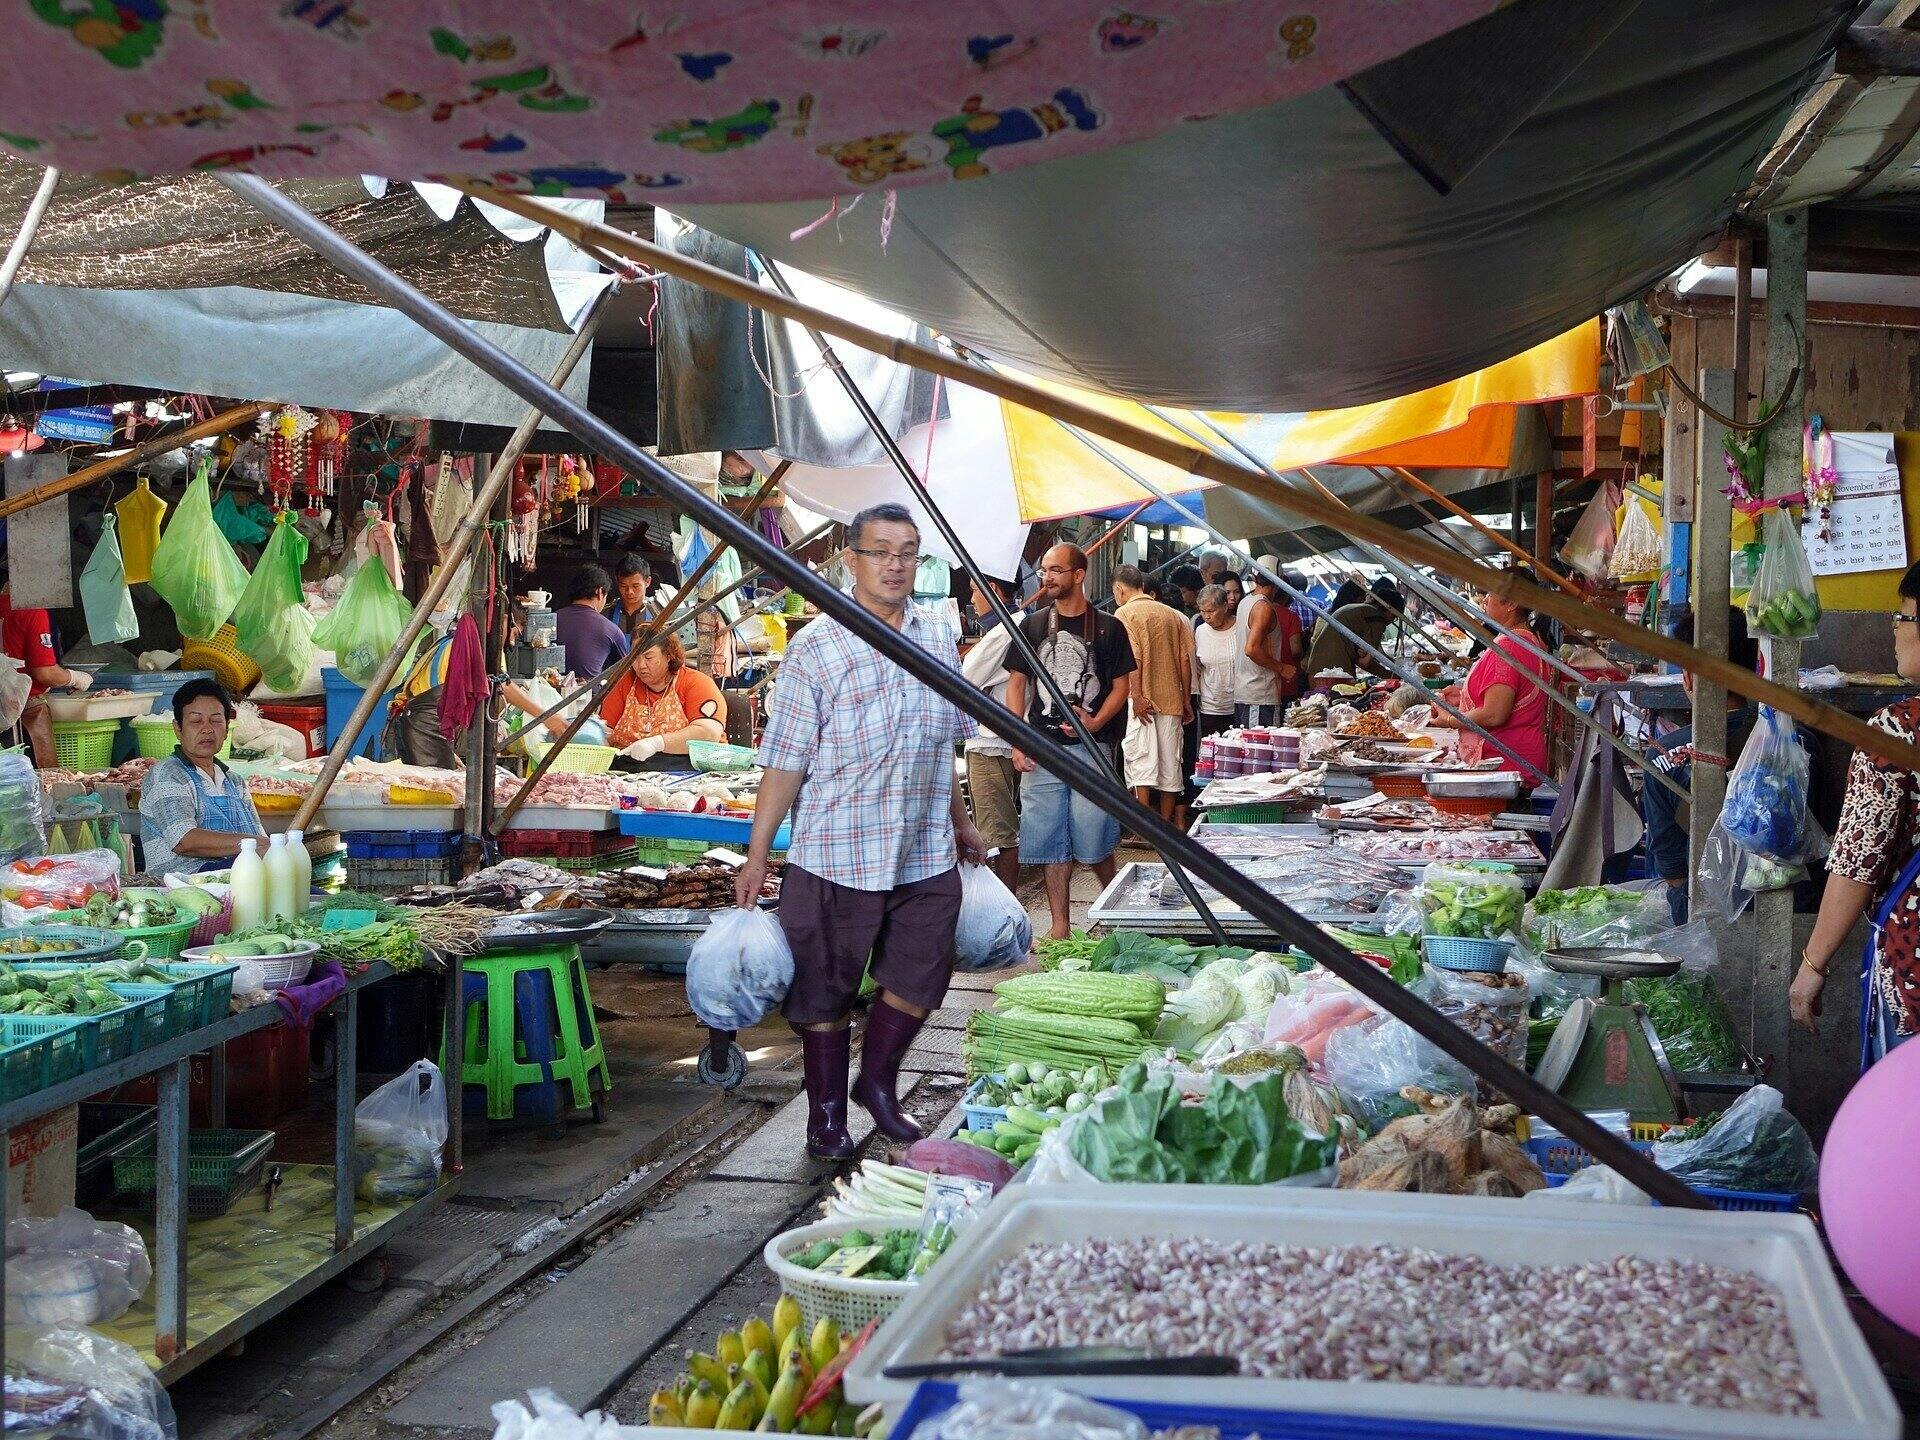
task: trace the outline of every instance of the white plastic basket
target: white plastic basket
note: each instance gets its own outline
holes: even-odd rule
[[[319,948],[315,941],[298,941],[298,948],[280,955],[236,957],[227,961],[211,954],[211,947],[196,947],[182,952],[182,960],[216,963],[252,964],[260,970],[262,988],[269,992],[278,991],[299,983],[307,977]]]
[[[869,1320],[886,1318],[916,1287],[916,1282],[846,1278],[818,1274],[785,1260],[785,1254],[801,1251],[823,1239],[835,1238],[856,1228],[877,1234],[889,1226],[872,1218],[865,1220],[837,1220],[816,1222],[773,1237],[765,1246],[762,1258],[780,1281],[784,1292],[796,1299],[809,1329],[822,1318],[832,1319],[844,1333],[857,1333]]]
[[[1441,772],[1427,774],[1424,778],[1429,793],[1449,798],[1516,798],[1520,792],[1521,777],[1510,772]]]

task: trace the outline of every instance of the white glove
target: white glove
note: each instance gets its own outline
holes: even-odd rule
[[[624,757],[639,762],[647,761],[663,751],[665,743],[664,737],[653,736],[640,739],[623,748],[619,753]]]
[[[68,671],[70,688],[77,693],[84,693],[93,686],[93,677],[88,671],[70,668]]]

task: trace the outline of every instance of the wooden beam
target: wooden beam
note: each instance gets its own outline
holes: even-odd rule
[[[1833,66],[1836,74],[1864,79],[1920,77],[1920,32],[1893,25],[1855,25],[1848,28],[1836,48]]]
[[[1276,505],[1307,522],[1331,526],[1407,560],[1624,645],[1637,652],[1722,682],[1729,688],[1900,768],[1920,770],[1920,748],[1795,688],[1779,684],[1553,589],[1527,581],[1517,569],[1500,570],[1470,561],[1443,545],[1333,504],[1308,491],[1275,486],[1266,477],[1190,441],[1179,440],[1015,376],[975,365],[965,356],[878,331],[855,320],[800,301],[667,248],[643,242],[536,200],[469,179],[454,187],[570,237],[584,237],[609,250],[781,318],[789,319],[875,353],[1023,406],[1191,474]]]
[[[248,403],[228,410],[192,425],[156,436],[121,454],[105,458],[19,495],[0,500],[0,519],[4,519],[57,497],[85,487],[97,481],[197,440],[223,433],[250,422],[272,407],[266,404]]]

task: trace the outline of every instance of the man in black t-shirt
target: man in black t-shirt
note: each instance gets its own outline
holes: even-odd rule
[[[1074,544],[1052,546],[1042,558],[1036,611],[1020,622],[1023,634],[1110,761],[1125,728],[1131,677],[1137,666],[1126,630],[1119,621],[1092,608],[1084,592],[1088,556]],[[1075,862],[1091,867],[1103,883],[1112,881],[1120,824],[1016,748],[1011,758],[1022,775],[1020,851],[1023,863],[1043,865],[1052,922],[1051,939],[1070,936],[1070,881]],[[1024,654],[1009,649],[1007,707],[1066,744],[1078,744],[1077,734],[1058,709],[1051,690],[1034,680]]]

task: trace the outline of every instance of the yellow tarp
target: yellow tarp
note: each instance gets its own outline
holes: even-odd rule
[[[1278,470],[1333,463],[1397,464],[1425,468],[1506,468],[1516,406],[1597,392],[1600,383],[1601,329],[1597,318],[1514,357],[1454,381],[1394,399],[1337,410],[1283,415],[1248,415],[1208,412],[1206,417]],[[1143,498],[1141,489],[1047,417],[1008,403],[1001,406],[1022,520],[1045,520],[1135,503]],[[1037,380],[1042,388],[1177,441],[1181,433],[1136,402]],[[1175,494],[1209,485],[1184,471],[1128,451],[1116,451],[1118,458],[1157,486]]]

